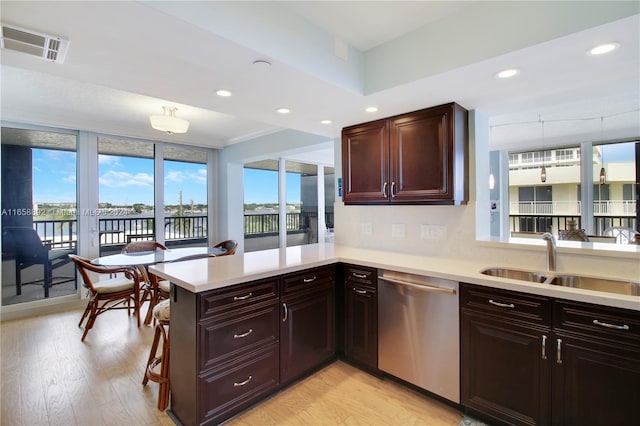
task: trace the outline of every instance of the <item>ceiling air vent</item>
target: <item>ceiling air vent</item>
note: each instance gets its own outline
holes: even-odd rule
[[[42,59],[57,63],[63,63],[69,46],[69,41],[58,37],[35,32],[33,31],[2,24],[2,36],[0,40],[0,47],[40,57]]]

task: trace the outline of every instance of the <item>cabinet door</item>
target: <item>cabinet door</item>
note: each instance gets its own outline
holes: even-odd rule
[[[357,285],[348,281],[345,290],[345,321],[346,325],[345,346],[345,353],[346,357],[364,364],[372,368],[377,368],[377,299],[376,291],[367,286]]]
[[[464,311],[462,315],[461,332],[461,350],[462,404],[471,409],[507,423],[517,425],[548,425],[550,420],[549,405],[549,348],[550,344],[549,333],[537,327],[530,327],[514,322]]]
[[[343,202],[348,203],[387,203],[390,186],[388,179],[389,145],[388,136],[388,127],[386,119],[378,121],[344,129],[342,135],[343,188]]]
[[[451,107],[441,107],[413,113],[393,119],[390,125],[390,152],[391,202],[402,203],[429,200],[453,200],[453,164],[454,160]]]
[[[281,358],[280,373],[281,382],[285,383],[296,378],[320,365],[334,356],[335,352],[334,325],[334,287],[332,283],[307,292],[288,296],[281,299],[282,316],[280,334],[280,354]]]
[[[622,425],[636,424],[638,420],[637,412],[640,401],[640,349],[627,349],[622,345],[609,345],[590,340],[571,337],[562,333],[555,333],[553,344],[553,425],[591,425],[595,426]]]

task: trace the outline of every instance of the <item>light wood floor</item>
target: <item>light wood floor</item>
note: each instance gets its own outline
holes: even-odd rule
[[[172,425],[170,418],[156,409],[157,383],[141,386],[141,379],[153,334],[153,327],[137,328],[133,317],[128,317],[124,311],[113,311],[100,316],[84,343],[80,342],[82,330],[76,326],[82,311],[69,312],[3,322],[0,327],[1,339],[1,413],[0,422],[3,426],[24,425],[74,425],[87,426],[110,425]],[[341,362],[336,362],[314,375],[280,393],[230,421],[229,425],[239,426],[286,425],[458,425],[462,417],[458,411],[387,380],[381,380]]]

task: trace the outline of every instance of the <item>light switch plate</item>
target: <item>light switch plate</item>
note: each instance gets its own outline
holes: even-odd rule
[[[372,235],[372,224],[370,223],[361,223],[360,226],[362,235],[368,235],[368,236]]]
[[[394,238],[404,238],[405,236],[405,225],[403,224],[392,224],[391,235]]]

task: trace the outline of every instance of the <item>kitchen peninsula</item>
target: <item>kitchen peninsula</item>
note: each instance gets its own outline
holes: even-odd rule
[[[181,424],[216,424],[232,416],[274,392],[333,360],[341,345],[343,300],[340,296],[344,278],[335,265],[349,264],[373,269],[385,269],[461,282],[470,295],[477,288],[531,295],[526,297],[547,298],[601,306],[632,313],[634,337],[640,324],[640,296],[607,293],[489,276],[481,273],[485,268],[498,266],[478,261],[419,256],[325,244],[318,244],[254,252],[239,255],[152,266],[150,271],[172,282],[171,335],[172,342],[171,369],[172,399],[170,414]],[[469,406],[482,414],[501,418],[499,414],[487,413],[469,401]],[[466,406],[463,386],[462,405]]]

